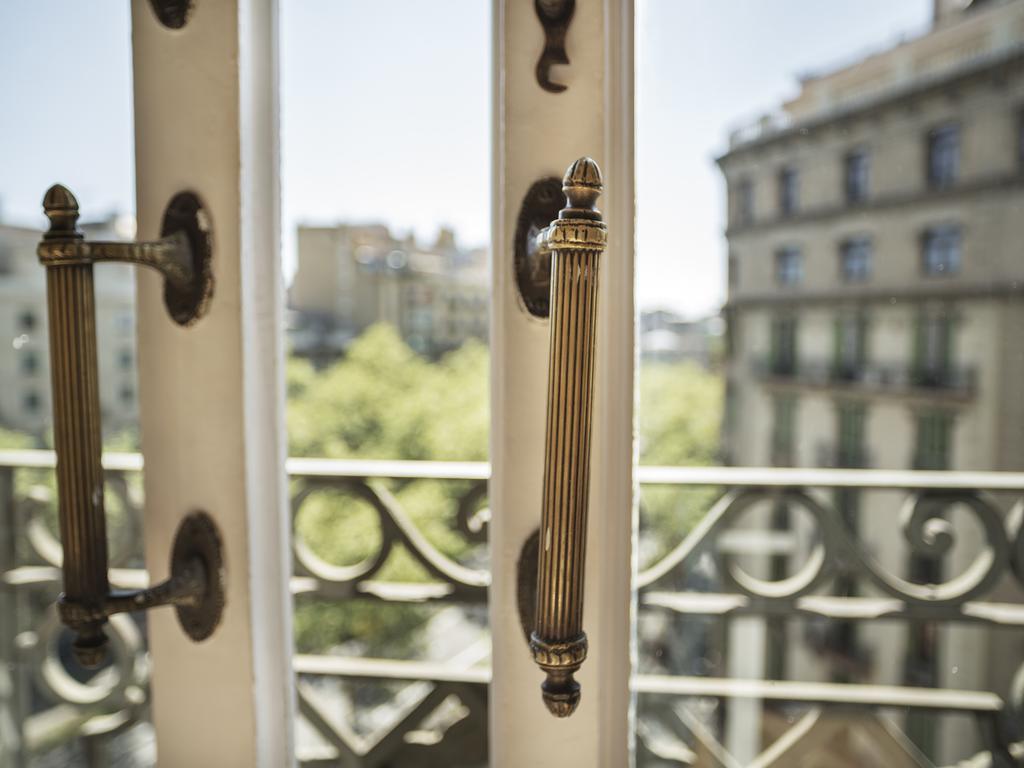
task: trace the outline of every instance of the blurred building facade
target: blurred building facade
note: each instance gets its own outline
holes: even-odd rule
[[[640,312],[639,342],[641,358],[645,361],[656,362],[692,362],[706,369],[712,367],[722,331],[722,322],[718,316],[691,320],[669,310],[652,310]]]
[[[49,353],[45,270],[39,263],[35,250],[43,232],[32,228],[0,223],[0,395],[0,427],[33,435],[42,443],[52,423],[50,392]],[[95,278],[100,394],[104,432],[109,434],[136,426],[138,413],[136,395],[134,277],[129,265],[104,264],[95,269]],[[132,238],[135,226],[129,219],[113,216],[103,221],[79,225],[89,240],[116,240]]]
[[[403,339],[417,352],[432,358],[458,347],[469,338],[487,341],[489,304],[489,261],[486,249],[460,249],[452,231],[443,228],[434,244],[423,247],[411,236],[399,240],[383,225],[339,225],[330,227],[299,226],[298,231],[298,268],[289,290],[288,303],[290,313],[288,333],[292,352],[322,364],[339,357],[358,335],[374,323],[387,323],[396,328]]]
[[[727,400],[723,441],[729,462],[740,465],[900,468],[943,470],[1024,470],[1024,400],[1019,396],[1024,364],[1024,0],[935,0],[934,24],[928,33],[828,73],[804,78],[799,94],[778,113],[732,133],[728,150],[718,159],[728,190]],[[961,688],[1001,684],[1012,671],[993,659],[1008,657],[996,636],[958,627],[936,637],[925,627],[905,638],[874,624],[822,640],[819,659],[791,633],[774,656],[793,673],[834,676],[838,658],[854,679]],[[936,583],[970,565],[954,552],[944,559],[913,552],[890,529],[859,533],[886,566],[917,583]],[[923,735],[912,726],[907,731],[939,757],[972,736],[966,727]],[[872,499],[836,491],[835,505],[854,529]],[[810,530],[783,508],[765,517],[765,524],[793,530],[806,544]],[[983,533],[952,519],[963,553],[983,547]],[[746,673],[766,674],[773,664],[771,652],[756,662]]]
[[[799,97],[785,105],[785,119],[753,133],[738,131],[719,162],[728,186],[730,400],[727,437],[734,463],[1018,470],[1024,468],[1024,403],[1010,395],[1024,373],[1019,343],[1024,326],[1024,259],[1021,249],[1024,232],[1024,2],[971,4],[954,20],[947,9],[931,33],[827,75],[805,80]]]

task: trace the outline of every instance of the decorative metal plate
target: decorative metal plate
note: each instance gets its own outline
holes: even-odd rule
[[[555,177],[546,177],[537,181],[531,186],[523,200],[518,216],[514,244],[514,264],[516,281],[520,297],[526,309],[535,317],[546,318],[549,314],[550,288],[550,256],[539,257],[534,251],[533,246],[535,236],[557,218],[565,200],[562,188],[562,180]]]
[[[194,641],[199,642],[211,636],[221,621],[225,603],[225,579],[222,543],[218,527],[210,515],[202,511],[196,511],[184,518],[176,533],[171,560],[171,576],[179,575],[187,564],[197,559],[202,562],[206,573],[206,591],[197,605],[176,605],[175,609],[182,629]]]
[[[183,326],[189,326],[206,313],[213,292],[212,255],[213,244],[210,218],[200,198],[193,192],[180,192],[174,196],[166,208],[162,224],[161,236],[169,236],[181,231],[189,241],[193,258],[192,264],[194,280],[187,290],[177,288],[169,281],[165,281],[164,297],[166,308],[174,321]]]

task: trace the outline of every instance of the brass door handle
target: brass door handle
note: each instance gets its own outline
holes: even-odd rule
[[[540,529],[535,620],[529,644],[536,662],[546,674],[541,693],[547,707],[557,718],[572,715],[580,700],[580,687],[573,677],[587,655],[587,639],[582,627],[591,439],[599,263],[607,241],[607,230],[595,205],[603,187],[600,169],[591,158],[582,158],[571,165],[562,180],[567,203],[553,222],[536,236],[536,256],[551,255],[550,336],[542,517]]]
[[[139,591],[112,591],[109,584],[101,445],[101,411],[99,398],[93,263],[107,261],[127,262],[151,266],[165,276],[165,305],[176,322],[186,326],[204,313],[212,294],[210,225],[199,198],[189,192],[176,195],[165,212],[163,239],[141,243],[87,242],[77,227],[79,208],[75,197],[64,186],[56,185],[46,192],[42,206],[51,223],[36,252],[47,273],[47,298],[53,398],[53,420],[60,530],[64,553],[63,564],[64,590],[57,602],[62,621],[75,632],[74,653],[83,666],[96,667],[105,659],[107,642],[103,627],[111,614],[174,604],[183,627],[194,640],[208,637],[219,622],[223,604],[223,566],[219,534],[211,518],[201,511],[186,516],[178,530],[171,559],[171,575],[167,582]]]

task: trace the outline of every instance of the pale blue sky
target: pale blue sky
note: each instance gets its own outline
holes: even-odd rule
[[[384,221],[429,240],[443,223],[453,226],[464,245],[486,244],[489,228],[490,0],[282,0],[282,177],[286,264],[294,258],[294,225],[301,221]],[[638,186],[639,297],[642,307],[669,306],[693,315],[711,311],[723,300],[724,192],[713,159],[730,127],[771,107],[796,91],[795,75],[841,62],[858,53],[891,44],[901,33],[921,31],[929,18],[931,0],[638,0]],[[39,201],[48,185],[60,179],[77,193],[87,216],[133,210],[130,21],[127,0],[2,0],[0,8],[0,216],[16,222],[40,224]]]

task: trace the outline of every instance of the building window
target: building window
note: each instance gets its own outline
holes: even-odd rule
[[[30,310],[25,310],[18,316],[18,328],[23,332],[32,332],[37,326],[37,319],[35,313]]]
[[[791,376],[796,373],[797,363],[797,321],[795,317],[786,315],[773,318],[771,326],[770,355],[770,366],[772,374],[778,376]]]
[[[860,380],[867,362],[867,345],[868,325],[867,316],[861,313],[847,312],[836,317],[834,324],[833,378],[845,381]]]
[[[0,276],[5,276],[13,273],[13,250],[9,243],[0,241]]]
[[[962,236],[960,227],[956,225],[944,225],[930,228],[923,233],[922,240],[922,268],[925,275],[952,275],[959,272],[961,264]]]
[[[837,406],[837,427],[838,439],[836,449],[835,464],[840,467],[856,468],[866,466],[865,443],[866,408],[863,403],[844,403]]]
[[[793,167],[786,167],[779,172],[778,179],[779,208],[782,216],[789,216],[795,214],[799,205],[799,179],[798,172]]]
[[[960,130],[958,125],[948,124],[937,128],[931,131],[928,136],[928,183],[931,188],[942,188],[950,185],[956,181],[959,175],[960,153]]]
[[[39,365],[39,361],[37,353],[33,350],[26,350],[21,354],[20,366],[22,373],[28,376],[34,375],[38,371]]]
[[[866,150],[856,150],[847,154],[845,158],[845,195],[847,203],[852,204],[864,202],[868,199],[870,179],[870,163],[869,156]]]
[[[40,410],[41,403],[41,399],[38,393],[34,391],[29,391],[24,394],[23,401],[23,408],[27,413],[34,414]]]
[[[738,287],[740,276],[739,258],[734,254],[729,254],[728,259],[728,287],[733,288]]]
[[[130,406],[135,402],[135,394],[134,390],[131,386],[125,385],[120,389],[119,396],[123,405]]]
[[[738,225],[747,225],[752,223],[754,219],[754,189],[752,180],[748,178],[743,178],[738,181],[735,189],[733,214]]]
[[[1018,169],[1024,173],[1024,108],[1018,113],[1017,126],[1017,151]]]
[[[791,466],[795,465],[794,454],[794,443],[796,412],[796,397],[786,394],[775,395],[773,402],[773,411],[771,457],[771,464],[778,466]]]
[[[943,310],[939,312],[920,313],[916,320],[913,355],[913,371],[912,380],[915,385],[925,387],[943,387],[950,381],[952,369],[954,336],[954,318],[951,311]]]
[[[952,413],[939,411],[918,413],[917,418],[915,454],[913,464],[915,469],[924,470],[948,470],[951,464],[953,421]]]
[[[790,246],[778,249],[775,255],[775,266],[776,282],[781,285],[795,285],[801,283],[803,276],[803,267],[802,254],[799,248],[794,246]]]
[[[842,280],[846,282],[862,282],[868,280],[871,274],[873,248],[871,240],[866,237],[857,237],[843,241],[840,246],[840,272]]]
[[[118,358],[118,364],[122,371],[128,371],[132,369],[133,363],[133,356],[131,350],[124,349],[120,351]]]

